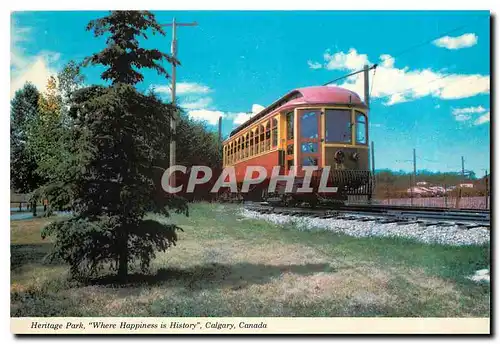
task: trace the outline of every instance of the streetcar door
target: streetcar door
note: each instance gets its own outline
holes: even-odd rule
[[[298,145],[299,143],[298,152],[298,160],[299,169],[304,166],[321,166],[320,139],[321,113],[321,109],[306,109],[298,111],[298,130],[299,136]]]
[[[285,168],[287,172],[293,167],[294,163],[294,111],[292,110],[286,114],[286,136],[285,159]]]

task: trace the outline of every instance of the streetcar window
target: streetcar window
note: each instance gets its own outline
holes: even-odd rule
[[[240,140],[240,160],[244,158],[244,137],[242,136]]]
[[[302,160],[302,166],[318,166],[318,158],[314,157],[304,157]]]
[[[300,127],[301,137],[304,138],[313,139],[318,138],[318,121],[317,119],[318,115],[318,111],[313,110],[311,111],[302,113],[300,117]]]
[[[237,141],[235,141],[237,140],[233,141],[233,163],[236,162],[237,158]]]
[[[254,132],[252,131],[250,131],[250,156],[253,156],[254,154]]]
[[[265,144],[265,149],[266,151],[270,150],[271,138],[271,121],[269,121],[266,123]]]
[[[359,112],[356,112],[356,143],[359,144],[367,144],[367,120],[365,115]]]
[[[257,128],[255,132],[254,140],[255,144],[254,150],[255,154],[259,154],[260,153],[259,146],[260,139],[259,136],[259,129]]]
[[[238,162],[241,158],[241,142],[240,138],[238,138],[237,143],[236,150],[237,148],[237,154],[236,159]]]
[[[287,140],[290,140],[294,138],[294,113],[293,111],[286,114],[287,136]]]
[[[245,134],[245,151],[244,156],[247,157],[249,156],[249,134],[247,134],[249,133]]]
[[[351,129],[352,125],[351,120],[351,110],[329,109],[331,110],[326,110],[325,127],[325,136],[326,142],[332,142],[351,143]]]
[[[266,127],[263,123],[260,127],[260,151],[261,153],[265,151],[265,137]]]
[[[301,151],[304,153],[317,153],[318,151],[318,143],[310,142],[303,142],[301,145]]]
[[[291,144],[287,146],[287,155],[293,155],[294,153],[294,146],[295,145]]]
[[[273,118],[272,121],[272,146],[273,148],[277,146],[278,142],[278,122],[277,118]]]
[[[231,144],[232,148],[231,147],[232,153],[232,160],[231,158],[233,165],[235,161],[235,152],[236,154],[235,147],[235,142],[234,140]]]

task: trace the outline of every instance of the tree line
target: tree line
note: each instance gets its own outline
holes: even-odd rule
[[[217,133],[212,132],[202,123],[193,121],[179,108],[161,98],[152,90],[140,93],[135,84],[145,81],[141,69],[151,69],[167,79],[169,75],[162,63],[181,64],[171,56],[157,49],[145,49],[139,42],[147,40],[149,35],[166,35],[153,13],[146,11],[111,11],[107,16],[93,20],[84,28],[96,37],[106,36],[106,47],[81,61],[69,61],[56,76],[49,77],[46,89],[41,91],[29,82],[16,92],[11,104],[11,190],[20,193],[29,193],[33,202],[48,200],[47,215],[56,210],[70,210],[72,215],[52,222],[42,230],[42,237],[52,236],[55,245],[47,259],[58,259],[67,262],[74,277],[83,278],[94,276],[105,268],[116,272],[121,281],[127,279],[130,264],[138,262],[142,271],[147,271],[151,260],[158,250],[162,251],[176,244],[179,227],[151,219],[148,214],[155,213],[167,216],[172,211],[188,215],[188,207],[185,199],[167,194],[161,189],[161,177],[169,162],[169,143],[172,136],[178,141],[178,163],[186,166],[203,164],[215,168],[221,166],[221,151]],[[103,84],[87,84],[83,67],[99,65],[104,67],[101,77]],[[169,123],[172,116],[176,116],[178,122],[176,133],[171,133]]]

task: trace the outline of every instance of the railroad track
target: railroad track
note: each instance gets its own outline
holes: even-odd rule
[[[319,207],[315,208],[305,207],[289,207],[279,206],[263,203],[244,203],[246,209],[262,213],[325,218],[329,218],[358,221],[374,221],[378,223],[388,223],[405,224],[416,223],[423,226],[430,226],[434,225],[445,226],[457,226],[466,228],[485,227],[490,229],[490,212],[483,210],[462,210],[439,208],[421,208],[400,206],[396,206],[353,204],[343,205],[336,208],[328,207]]]

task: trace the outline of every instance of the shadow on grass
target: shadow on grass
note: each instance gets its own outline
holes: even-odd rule
[[[11,262],[11,271],[18,269],[25,265],[35,263],[40,264],[42,263],[46,265],[60,265],[60,262],[53,262],[45,261],[44,258],[51,250],[54,244],[50,243],[41,243],[39,244],[14,244],[10,245],[11,255],[10,264]]]
[[[254,284],[264,284],[284,273],[289,273],[301,275],[309,275],[320,272],[335,272],[336,270],[328,264],[281,265],[272,265],[243,263],[239,263],[231,265],[212,263],[210,264],[200,265],[185,269],[159,269],[157,273],[153,275],[139,274],[130,274],[126,282],[120,282],[115,275],[108,275],[89,281],[90,284],[105,285],[124,286],[129,287],[135,284],[157,285],[162,284],[168,284],[175,286],[184,287],[191,290],[196,290],[226,287],[230,287],[234,290],[245,288]]]

